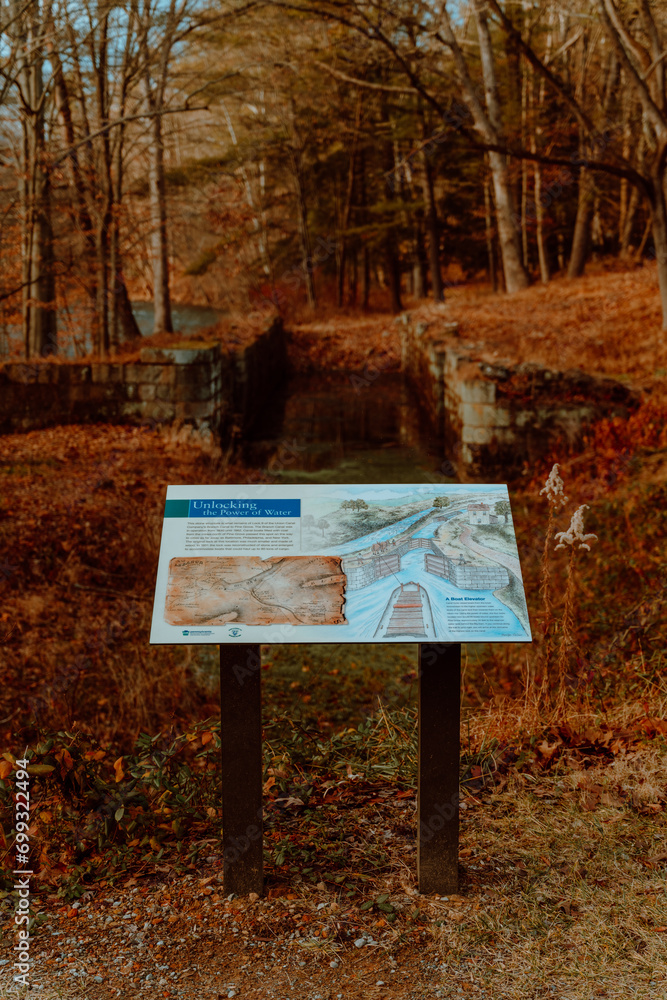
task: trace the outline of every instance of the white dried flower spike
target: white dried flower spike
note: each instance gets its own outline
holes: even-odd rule
[[[578,543],[578,547],[585,549],[590,551],[590,546],[587,542],[593,539],[597,539],[597,535],[591,533],[587,534],[584,533],[584,510],[590,508],[584,504],[577,509],[572,516],[570,525],[567,531],[563,532],[557,532],[554,537],[560,542],[554,547],[557,549],[563,549],[568,545],[572,546]]]
[[[559,503],[563,505],[567,502],[568,497],[564,496],[563,491],[564,484],[562,479],[559,474],[559,464],[554,464],[544,487],[540,492],[540,496],[546,492],[548,501],[557,507]]]

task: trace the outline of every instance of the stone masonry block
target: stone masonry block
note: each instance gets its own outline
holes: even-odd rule
[[[143,375],[144,365],[138,364],[128,364],[124,366],[124,381],[127,383],[139,383],[144,381]]]
[[[214,394],[211,383],[207,382],[202,384],[186,385],[177,385],[173,387],[174,393],[174,399],[183,402],[198,402],[211,399]]]
[[[196,420],[207,419],[214,415],[215,407],[213,401],[207,402],[178,402],[175,406],[175,413],[177,417],[186,420]]]
[[[462,402],[467,403],[476,403],[495,404],[496,398],[496,386],[492,381],[476,380],[462,381],[459,386],[459,395]]]
[[[144,405],[138,402],[126,402],[121,404],[120,409],[120,415],[124,417],[139,418],[143,417]]]
[[[138,388],[138,396],[141,401],[153,401],[156,397],[156,385],[152,384],[141,384]]]
[[[79,385],[91,381],[91,366],[85,366],[71,365],[69,367],[69,385]]]
[[[188,365],[179,365],[175,366],[175,372],[174,381],[177,386],[189,386],[206,384],[210,385],[212,378],[209,366],[197,364],[190,364]]]
[[[92,403],[95,397],[94,397],[90,387],[84,384],[71,385],[68,392],[69,401],[73,403]],[[98,386],[93,387],[99,390]]]
[[[461,436],[463,444],[488,444],[493,440],[494,436],[493,432],[490,428],[463,426]]]
[[[132,367],[138,367],[140,370],[138,381],[145,383],[157,383],[161,381],[164,367],[163,365],[151,364],[143,364],[141,365]]]
[[[143,408],[143,412],[145,420],[153,420],[160,423],[167,422],[173,420],[175,416],[175,408],[172,404],[157,400],[145,403]]]
[[[193,363],[210,363],[219,359],[220,355],[220,345],[216,343],[212,344],[206,344],[193,341],[192,346],[180,348],[143,348],[140,355],[142,362],[159,364],[172,363],[179,365],[187,365]]]
[[[493,428],[492,433],[493,438],[497,443],[511,445],[517,443],[517,434],[513,428]]]
[[[20,364],[8,364],[4,366],[4,372],[8,380],[15,383],[24,384],[29,384],[38,381],[39,375],[42,368],[46,368],[46,365]],[[54,373],[64,366],[55,365],[47,367],[52,369]],[[53,382],[57,381],[57,378],[53,378]]]
[[[458,411],[459,417],[465,426],[485,427],[489,428],[510,426],[510,414],[508,410],[483,403],[463,403],[459,405]]]

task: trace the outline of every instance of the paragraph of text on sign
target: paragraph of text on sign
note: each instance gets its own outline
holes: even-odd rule
[[[300,536],[298,519],[270,519],[252,520],[239,518],[231,520],[188,523],[185,540],[185,552],[208,551],[229,554],[251,553],[259,555],[265,553],[293,554],[299,552]]]

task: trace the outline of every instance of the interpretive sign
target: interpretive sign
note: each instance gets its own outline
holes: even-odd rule
[[[419,642],[417,828],[417,872],[420,892],[452,893],[458,887],[458,856],[461,642],[530,642],[530,629],[507,489],[500,485],[414,485],[261,486],[168,486],[151,633],[152,643],[220,643],[223,848],[224,886],[227,893],[263,892],[261,643]]]
[[[168,486],[150,642],[155,643],[185,643],[496,642],[530,642],[530,629],[507,489],[504,485],[453,484],[443,485],[230,486]]]

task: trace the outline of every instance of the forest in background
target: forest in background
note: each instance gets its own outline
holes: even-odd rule
[[[130,300],[153,300],[155,332],[172,330],[172,302],[209,304],[231,311],[277,306],[284,315],[305,302],[310,307],[402,308],[405,295],[443,300],[448,286],[479,280],[511,293],[558,275],[580,276],[592,254],[607,260],[656,261],[664,315],[667,311],[667,217],[664,188],[667,140],[664,53],[667,7],[664,3],[615,4],[613,0],[503,3],[492,0],[442,4],[409,0],[257,0],[134,0],[121,4],[99,0],[4,0],[0,12],[0,354],[40,358],[60,350],[105,356],[139,335]]]

